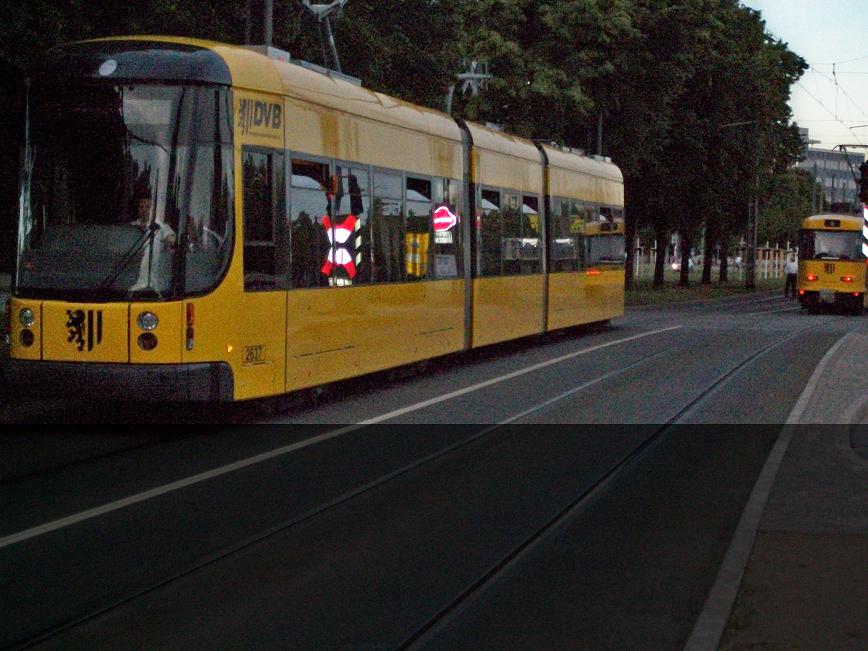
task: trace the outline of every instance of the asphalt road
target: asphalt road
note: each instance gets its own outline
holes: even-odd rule
[[[54,422],[47,426],[7,427],[0,448],[0,647],[91,648],[577,648],[674,648],[683,645],[708,593],[753,483],[780,429],[821,357],[848,330],[866,331],[868,318],[803,314],[783,298],[762,295],[703,305],[634,310],[608,327],[527,340],[282,398],[219,409],[7,399],[1,415],[6,422]],[[158,423],[185,422],[169,430]]]

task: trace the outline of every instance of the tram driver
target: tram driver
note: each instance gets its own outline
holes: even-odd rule
[[[176,242],[176,235],[174,230],[162,220],[157,220],[152,210],[152,204],[150,196],[146,194],[139,194],[135,201],[136,213],[137,217],[131,224],[141,230],[143,235],[152,224],[158,226],[145,243],[136,282],[130,287],[130,291],[136,291],[150,288],[160,292],[169,289],[171,282],[171,276],[173,249]]]

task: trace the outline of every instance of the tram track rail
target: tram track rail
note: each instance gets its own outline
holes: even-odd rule
[[[55,463],[17,473],[0,476],[0,488],[19,482],[48,477],[56,473],[85,466],[92,463],[102,461],[145,450],[158,448],[168,441],[183,438],[189,438],[196,435],[166,435],[154,435],[153,439],[130,444],[113,449],[59,461]]]
[[[484,439],[506,426],[534,413],[542,411],[556,403],[604,381],[621,375],[672,351],[669,347],[602,375],[490,426],[483,426],[471,435],[342,494],[313,508],[228,546],[154,582],[132,588],[124,596],[110,601],[97,608],[47,629],[32,638],[15,643],[10,649],[23,649],[44,642],[60,634],[220,561],[280,533],[309,521],[401,477],[409,474]],[[588,505],[607,486],[618,479],[641,455],[664,435],[666,431],[734,375],[773,349],[798,336],[808,328],[804,328],[786,337],[780,338],[749,355],[720,375],[699,394],[641,443],[623,457],[591,486],[573,499],[552,518],[519,544],[460,593],[400,644],[398,648],[414,648],[422,643],[465,604],[494,582],[565,521]]]
[[[598,495],[624,475],[636,464],[640,462],[641,457],[664,437],[667,431],[713,394],[732,377],[774,349],[794,339],[810,328],[805,327],[792,334],[778,339],[747,356],[734,366],[719,375],[692,400],[630,451],[587,488],[572,499],[551,518],[517,545],[464,589],[398,645],[396,649],[419,649],[434,638],[441,629],[446,626],[487,589],[493,585],[574,517],[590,506]]]
[[[159,589],[177,580],[194,573],[253,546],[271,537],[303,524],[334,509],[398,479],[459,451],[492,435],[530,413],[543,409],[560,400],[612,378],[616,377],[673,351],[670,347],[662,351],[644,356],[635,362],[613,370],[544,402],[529,410],[524,411],[495,424],[483,426],[471,435],[353,489],[298,515],[224,548],[158,581],[134,588],[131,592],[96,609],[61,623],[25,641],[16,643],[9,649],[25,649],[41,643]],[[353,428],[368,427],[375,428],[375,425],[349,426]]]

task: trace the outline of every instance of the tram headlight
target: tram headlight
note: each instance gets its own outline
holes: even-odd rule
[[[33,310],[29,308],[23,308],[19,313],[19,321],[23,327],[30,327],[34,324],[35,320],[35,316]]]
[[[139,314],[137,318],[137,324],[140,329],[149,332],[155,329],[159,322],[158,317],[152,312],[147,311]]]
[[[33,332],[25,329],[20,332],[20,342],[23,347],[29,347],[33,345],[35,338]]]
[[[157,345],[158,341],[156,335],[150,332],[146,332],[141,334],[140,334],[137,340],[138,345],[142,350],[147,351],[153,350]]]

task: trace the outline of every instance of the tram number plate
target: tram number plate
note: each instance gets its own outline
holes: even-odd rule
[[[255,345],[253,346],[248,346],[244,348],[243,363],[244,366],[261,364],[265,363],[265,345]]]
[[[820,291],[820,300],[828,302],[834,302],[834,291]]]

